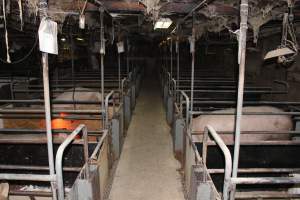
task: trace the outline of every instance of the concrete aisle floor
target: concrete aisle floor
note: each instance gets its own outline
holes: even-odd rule
[[[177,171],[180,167],[179,162],[174,158],[172,150],[172,141],[170,133],[170,129],[166,121],[159,88],[158,81],[147,79],[144,82],[127,135],[123,148],[122,154],[115,174],[109,199],[112,200],[184,200],[184,196],[179,172]]]

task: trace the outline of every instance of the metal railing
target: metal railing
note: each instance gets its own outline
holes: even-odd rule
[[[230,178],[232,171],[232,159],[231,154],[228,148],[222,139],[214,129],[212,126],[208,125],[205,128],[203,138],[203,142],[202,157],[203,161],[204,169],[205,174],[204,177],[208,177],[206,176],[207,172],[208,174],[207,169],[206,163],[207,159],[207,146],[209,135],[212,136],[213,139],[222,151],[223,154],[225,158],[225,170],[224,175],[223,194],[223,198],[224,200],[228,199],[229,195],[230,182]]]
[[[104,125],[105,129],[108,129],[109,127],[108,128],[109,124],[109,99],[112,98],[113,98],[114,91],[111,91],[105,98],[105,127]],[[115,108],[114,104],[114,100],[113,103],[113,110],[115,109],[114,106]]]
[[[181,114],[184,114],[182,113],[183,111],[183,105],[185,102],[186,106],[186,125],[188,128],[189,124],[189,113],[190,101],[188,96],[184,91],[180,91],[180,108],[179,106]],[[186,100],[184,101],[183,102],[183,97]]]
[[[88,161],[89,157],[88,152],[88,137],[87,130],[86,126],[81,124],[70,134],[60,146],[57,151],[56,158],[55,166],[56,170],[56,174],[52,175],[34,174],[22,174],[4,173],[0,173],[0,180],[8,180],[29,181],[46,182],[50,182],[57,185],[58,197],[59,200],[64,200],[64,195],[63,174],[63,170],[62,163],[63,155],[65,150],[71,143],[76,137],[76,136],[82,132],[83,136],[84,143],[84,157],[86,165],[88,166]],[[86,177],[90,176],[89,175],[87,169],[86,171]],[[56,196],[52,198],[56,199]]]
[[[85,125],[81,124],[70,134],[60,146],[57,151],[56,156],[55,168],[56,168],[57,187],[58,193],[58,200],[64,200],[64,192],[63,175],[62,160],[65,149],[73,142],[76,137],[76,136],[82,132],[83,136],[84,144],[84,156],[86,167],[88,169],[89,169],[88,164],[89,164],[88,159],[89,159],[88,150],[88,138],[87,129]],[[86,174],[85,174],[88,179],[89,176],[89,170],[84,170],[86,171]]]
[[[235,192],[236,185],[279,185],[300,184],[300,178],[292,177],[232,177],[232,157],[228,147],[218,133],[214,129],[211,125],[207,125],[204,130],[202,152],[202,156],[200,159],[197,153],[198,151],[196,147],[192,144],[193,149],[196,156],[196,160],[201,162],[203,164],[204,178],[204,183],[207,177],[210,177],[210,169],[208,169],[206,164],[207,158],[207,150],[209,135],[211,138],[218,146],[220,148],[225,159],[225,165],[224,173],[224,179],[223,186],[222,199],[225,200],[231,199],[231,200],[235,199]],[[187,134],[188,138],[193,142],[190,134]]]
[[[123,98],[124,92],[125,87],[129,85],[129,82],[127,78],[123,78],[121,82],[121,86],[122,96]]]

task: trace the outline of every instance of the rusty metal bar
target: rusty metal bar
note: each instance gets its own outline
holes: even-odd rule
[[[119,52],[118,54],[118,88],[120,92],[121,90],[121,60],[120,56],[121,56]]]
[[[243,115],[300,115],[300,112],[286,112],[282,111],[284,112],[260,112],[262,113],[256,112],[242,112]],[[195,115],[235,115],[235,113],[233,112],[221,112],[217,113],[201,111],[193,111],[195,112],[191,112],[190,114]]]
[[[110,98],[113,97],[114,91],[111,91],[105,98],[105,128],[107,129],[109,128],[108,124],[109,120],[109,110],[108,103]]]
[[[232,94],[236,94],[237,92],[234,90],[227,89],[221,90],[205,89],[195,90],[182,89],[187,92],[189,92],[190,91],[194,93],[196,92],[199,93],[210,93],[214,94],[219,93],[224,94],[228,93]],[[245,90],[244,93],[249,94],[285,94],[288,92],[281,90],[276,91],[268,90],[259,90],[257,91],[253,89],[254,90]]]
[[[53,148],[52,136],[51,117],[51,107],[50,102],[49,83],[48,58],[48,54],[43,52],[42,51],[42,56],[43,76],[44,93],[45,109],[45,113],[47,136],[48,157],[50,175],[52,176],[55,175],[54,161]],[[47,13],[48,7],[47,0],[39,0],[39,6],[40,20],[41,20],[47,17]],[[54,183],[52,180],[51,184],[53,199],[55,200],[57,199],[55,185],[54,187]]]
[[[300,182],[300,178],[290,177],[253,177],[255,178],[249,177],[245,178],[243,177],[240,177],[236,178],[231,178],[231,183],[236,185],[237,184],[241,185],[242,184],[250,185],[263,184],[299,184]]]
[[[196,47],[195,40],[195,35],[194,18],[194,12],[193,15],[193,19],[192,30],[192,34],[190,44],[191,47],[192,45],[194,46],[189,48],[191,48],[191,54],[192,58],[191,63],[191,92],[190,90],[191,94],[191,100],[190,111],[193,112],[194,104],[193,106],[194,96],[194,87],[195,81],[194,83],[195,77],[195,45]]]
[[[78,134],[82,132],[84,141],[84,153],[85,163],[87,166],[87,170],[86,168],[87,173],[89,172],[88,163],[88,139],[86,127],[85,125],[81,124],[70,134],[60,146],[57,151],[56,158],[55,166],[57,175],[56,174],[58,193],[58,199],[60,200],[64,200],[64,192],[63,175],[62,160],[64,152],[64,151],[69,144],[73,141]],[[88,177],[89,175],[87,174],[86,176]]]
[[[21,165],[0,165],[0,169],[3,170],[16,170],[33,171],[49,171],[49,167],[45,166],[37,166]],[[78,172],[82,169],[78,167],[65,167],[64,166],[63,171],[70,172]]]
[[[105,110],[104,99],[104,64],[105,46],[104,29],[104,8],[101,7],[99,11],[100,11],[100,34],[101,48],[100,52],[101,68],[101,109],[104,110]],[[102,123],[102,127],[105,127],[105,123],[103,119]]]
[[[249,192],[237,192],[236,197],[236,199],[248,199],[246,200],[253,199],[285,199],[289,200],[294,199],[298,199],[300,198],[300,194],[292,194],[288,192],[284,191],[253,191]]]
[[[6,110],[2,109],[2,111],[0,108],[0,114],[41,114],[45,113],[45,111],[41,109],[4,109]],[[73,114],[82,114],[80,115],[87,114],[96,114],[100,115],[102,113],[106,111],[104,110],[100,110],[100,113],[99,110],[74,110],[60,109],[56,109],[49,113],[60,114],[60,113]],[[50,121],[51,123],[51,119],[50,117]],[[47,112],[46,113],[48,116]],[[50,127],[51,129],[51,126]]]
[[[178,30],[179,25],[180,25],[185,22],[188,17],[189,17],[197,10],[202,6],[206,4],[207,0],[204,0],[202,1],[193,8],[191,10],[185,17],[181,20],[180,21],[176,27],[172,30],[172,33],[175,32],[176,28]]]
[[[240,168],[238,171],[238,173],[246,174],[253,173],[282,173],[287,174],[294,173],[298,173],[300,172],[300,168]],[[211,174],[222,174],[226,171],[223,169],[208,169],[208,173]]]
[[[94,150],[90,158],[92,160],[96,160],[97,158],[97,154],[99,151],[104,141],[108,134],[108,132],[109,131],[105,130],[98,143],[97,144],[97,145]]]
[[[1,172],[0,176],[0,180],[4,180],[27,181],[33,181],[50,182],[55,182],[56,178],[56,176],[54,175],[47,175],[29,174],[8,174],[10,173],[2,174]]]
[[[189,109],[190,103],[189,98],[185,92],[184,91],[180,91],[182,97],[183,96],[185,98],[186,106],[186,125],[188,128],[189,124]],[[180,107],[181,113],[183,110],[182,101],[181,100]]]
[[[195,163],[198,164],[202,162],[202,159],[196,146],[194,142],[193,141],[191,134],[190,135],[189,131],[187,131],[186,135],[188,139],[188,141],[190,144],[195,154]]]
[[[241,23],[240,21],[239,43],[239,54],[238,58],[239,62],[239,73],[238,90],[237,105],[236,112],[235,131],[235,135],[234,156],[233,161],[232,178],[236,178],[238,174],[239,150],[240,152],[240,141],[241,123],[242,115],[243,99],[244,91],[245,73],[246,55],[247,31],[248,27],[247,23],[248,19],[248,0],[241,0],[240,11]],[[231,192],[231,199],[234,199],[236,187],[234,185]]]
[[[227,200],[229,196],[230,180],[232,169],[232,159],[231,154],[229,150],[226,145],[222,139],[214,129],[214,128],[208,125],[205,128],[204,132],[203,141],[203,147],[202,154],[203,164],[205,167],[206,170],[207,166],[206,168],[207,152],[207,145],[209,134],[211,135],[213,139],[220,148],[222,151],[225,158],[225,170],[224,175],[223,194],[223,199],[226,200]]]
[[[176,41],[176,45],[177,61],[177,78],[176,82],[177,80],[177,85],[176,90],[178,90],[180,86],[179,85],[179,79],[180,75],[179,77],[180,67],[180,49],[179,36]],[[178,96],[176,97],[177,101],[179,100],[178,97]]]
[[[171,36],[170,43],[170,77],[171,75],[170,79],[174,78],[173,77],[173,41]]]
[[[171,86],[170,90],[171,88],[171,93],[174,98],[174,100],[176,100],[177,92],[176,87],[177,89],[177,83],[175,79],[173,78],[172,78],[171,82],[173,85],[173,89],[171,84]]]

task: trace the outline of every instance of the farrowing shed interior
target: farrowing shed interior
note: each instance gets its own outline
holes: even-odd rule
[[[0,174],[0,200],[46,199],[63,200],[149,200],[280,199],[300,199],[300,162],[297,158],[300,152],[300,60],[298,43],[300,16],[300,0],[126,0],[0,0]]]

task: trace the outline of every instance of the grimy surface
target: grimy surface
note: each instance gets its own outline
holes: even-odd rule
[[[110,194],[109,200],[184,200],[184,196],[179,172],[180,164],[173,156],[172,143],[169,126],[167,124],[165,114],[162,103],[158,81],[147,78],[144,82],[135,110],[130,126],[128,130],[120,160],[117,167]]]

